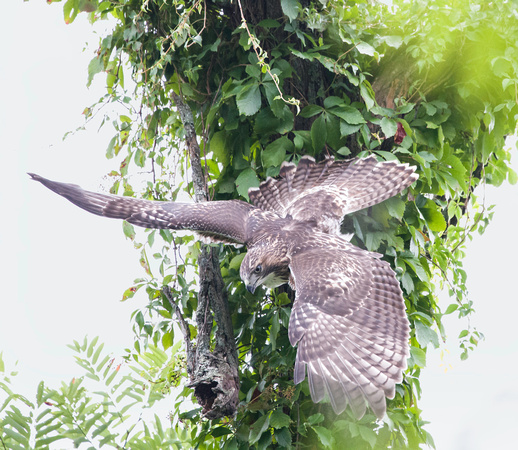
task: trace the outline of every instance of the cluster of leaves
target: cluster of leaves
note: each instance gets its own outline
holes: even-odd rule
[[[400,278],[412,328],[410,366],[382,424],[371,414],[356,422],[347,411],[337,418],[326,404],[312,404],[306,383],[293,387],[292,374],[295,351],[288,343],[287,330],[291,304],[286,292],[248,294],[238,279],[243,251],[222,247],[220,255],[241,363],[241,404],[237,417],[228,423],[202,422],[198,408],[177,417],[187,427],[199,427],[196,444],[202,447],[225,443],[228,448],[306,445],[336,446],[346,440],[354,448],[416,447],[434,444],[424,427],[418,406],[420,370],[426,366],[426,350],[446,335],[441,320],[446,313],[468,318],[474,307],[467,295],[466,274],[462,267],[464,244],[474,231],[483,232],[492,212],[472,192],[481,182],[499,185],[505,180],[517,182],[516,174],[508,168],[510,154],[503,144],[506,136],[513,133],[516,125],[518,76],[516,4],[466,0],[454,4],[443,0],[402,1],[396,6],[358,0],[300,1],[67,0],[64,9],[68,23],[84,10],[92,21],[109,18],[115,22],[113,31],[101,40],[97,54],[88,67],[89,81],[98,73],[106,73],[107,95],[86,111],[88,117],[98,114],[106,103],[122,103],[129,113],[104,120],[113,124],[116,130],[106,154],[120,165],[111,172],[114,193],[136,195],[131,182],[135,172],[148,167],[153,177],[137,195],[144,198],[175,199],[182,191],[174,181],[179,173],[187,193],[193,192],[187,175],[181,122],[169,96],[172,91],[182,96],[193,112],[211,195],[215,199],[248,198],[247,191],[268,176],[277,176],[281,163],[308,153],[316,158],[375,155],[381,160],[397,159],[415,165],[420,178],[404,197],[397,197],[345,219],[343,230],[354,232],[354,244],[384,254]],[[189,323],[196,308],[196,258],[198,247],[191,236],[151,231],[142,240],[128,224],[123,230],[141,250],[141,262],[146,274],[123,294],[128,299],[142,288],[150,299],[147,308],[134,314],[138,351],[153,343],[167,350],[174,343],[171,306],[161,297],[161,287],[168,284]],[[469,324],[459,337],[464,358],[483,336]],[[438,305],[437,291],[445,284],[455,301],[444,309]]]
[[[34,401],[13,392],[12,386],[16,372],[7,372],[0,354],[0,447],[4,449],[48,449],[55,441],[60,441],[59,445],[87,448],[99,448],[105,445],[117,448],[154,449],[186,448],[190,444],[192,436],[188,427],[175,428],[170,420],[165,420],[152,411],[167,399],[171,390],[177,386],[186,368],[177,344],[167,354],[159,348],[149,345],[146,351],[139,354],[128,354],[119,362],[111,355],[103,351],[104,344],[99,344],[97,337],[89,341],[86,337],[82,343],[75,342],[69,346],[76,354],[76,362],[83,370],[83,376],[62,383],[58,389],[47,386],[43,381],[39,383]]]

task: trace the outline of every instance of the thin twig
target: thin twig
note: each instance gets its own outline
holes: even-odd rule
[[[186,347],[187,359],[187,371],[191,379],[194,373],[195,357],[195,353],[193,348],[189,326],[185,320],[179,307],[177,303],[173,299],[170,288],[169,286],[165,285],[162,289],[162,293],[166,298],[170,304],[175,315],[177,319],[178,323],[183,335]]]

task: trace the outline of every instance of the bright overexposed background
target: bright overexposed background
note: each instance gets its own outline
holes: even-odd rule
[[[120,355],[133,341],[129,317],[141,299],[121,303],[122,292],[142,273],[136,252],[121,231],[121,223],[87,214],[28,178],[26,172],[35,172],[52,179],[75,183],[92,190],[101,190],[103,175],[113,168],[113,163],[105,159],[104,152],[112,135],[109,127],[100,131],[96,123],[62,141],[63,134],[83,125],[82,111],[104,93],[104,76],[98,76],[90,88],[86,89],[87,65],[95,53],[103,25],[90,26],[83,16],[67,27],[62,18],[62,4],[49,5],[38,1],[26,2],[11,0],[4,11],[0,35],[3,53],[0,65],[0,85],[2,89],[2,107],[0,111],[0,151],[2,174],[0,178],[0,273],[2,280],[0,299],[0,351],[7,366],[19,370],[17,385],[23,394],[34,397],[37,383],[42,379],[52,386],[81,373],[65,343],[99,335],[109,350]],[[495,448],[518,448],[515,432],[518,404],[518,390],[516,381],[518,296],[513,283],[518,275],[516,228],[518,221],[518,187],[507,184],[498,189],[487,187],[484,194],[486,204],[496,204],[494,219],[484,236],[476,236],[469,244],[465,267],[468,273],[468,285],[477,313],[470,322],[487,336],[466,362],[460,362],[455,338],[466,324],[453,317],[445,321],[450,338],[443,346],[443,358],[440,350],[428,351],[428,365],[422,376],[423,399],[418,403],[439,450],[471,450]],[[444,308],[453,301],[445,297],[440,304]],[[518,155],[512,163],[517,171]]]

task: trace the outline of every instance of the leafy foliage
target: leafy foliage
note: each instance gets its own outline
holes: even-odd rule
[[[225,448],[310,446],[335,447],[347,441],[351,448],[416,448],[434,443],[423,427],[418,401],[420,393],[419,374],[426,365],[426,352],[430,344],[436,347],[445,335],[441,317],[451,313],[467,319],[475,309],[466,291],[466,274],[462,266],[465,242],[476,231],[483,233],[493,213],[472,193],[477,185],[518,181],[508,164],[511,155],[503,140],[516,129],[518,58],[516,3],[464,0],[452,5],[444,0],[400,1],[395,5],[357,0],[304,1],[68,0],[64,3],[65,20],[71,23],[80,12],[87,12],[91,21],[111,18],[114,30],[100,41],[99,49],[88,68],[89,81],[102,72],[106,75],[107,94],[87,110],[87,118],[99,113],[107,102],[125,104],[128,114],[103,120],[114,125],[116,132],[105,153],[119,165],[109,174],[113,179],[112,192],[148,198],[173,200],[184,191],[193,193],[187,177],[181,121],[170,98],[171,91],[182,96],[193,112],[211,194],[214,199],[242,198],[265,177],[278,175],[281,162],[309,154],[317,158],[374,155],[381,159],[396,159],[416,166],[421,179],[403,196],[345,218],[343,230],[354,232],[354,244],[383,254],[396,271],[403,289],[412,331],[410,365],[394,399],[389,402],[388,420],[379,424],[371,413],[358,422],[346,411],[337,418],[326,404],[313,405],[305,383],[294,387],[291,377],[295,354],[286,337],[291,303],[287,292],[249,294],[238,279],[242,250],[221,248],[221,268],[227,288],[241,364],[241,404],[237,417],[227,423],[203,421],[197,408],[178,416],[187,429],[197,429],[196,445],[202,448],[225,444]],[[126,224],[123,232],[141,249],[142,277],[123,293],[126,300],[142,289],[150,299],[146,308],[133,313],[137,351],[169,351],[174,341],[171,307],[161,294],[161,286],[169,285],[186,321],[191,324],[196,306],[195,262],[199,247],[192,236],[147,230],[145,237]],[[62,387],[60,402],[92,408],[84,424],[107,427],[97,435],[107,438],[112,418],[95,419],[98,412],[76,386]],[[464,359],[484,335],[468,324],[459,337]],[[133,189],[134,172],[147,168],[153,176],[143,189]],[[436,293],[445,285],[455,301],[447,307],[439,306]],[[13,418],[9,432],[24,437],[27,430]],[[70,422],[66,431],[71,437],[82,421]],[[175,184],[176,174],[187,183]],[[180,439],[169,430],[167,439]],[[31,415],[26,423],[40,423]]]
[[[175,428],[170,420],[166,423],[156,414],[147,413],[148,419],[144,420],[146,410],[155,407],[160,400],[167,398],[172,388],[177,386],[186,366],[182,354],[177,352],[179,345],[174,346],[169,354],[151,345],[141,354],[128,355],[117,364],[113,356],[103,352],[103,344],[98,344],[97,337],[89,341],[85,338],[81,344],[77,342],[69,346],[77,355],[76,362],[83,370],[84,375],[64,383],[58,388],[52,388],[40,381],[34,400],[14,393],[11,388],[12,380],[16,372],[7,373],[0,357],[0,398],[2,402],[0,409],[0,442],[2,448],[17,449],[48,449],[53,442],[61,441],[59,445],[74,446],[89,445],[81,448],[97,448],[106,445],[117,448],[167,449],[174,448],[180,449],[190,445],[191,437],[186,427]]]

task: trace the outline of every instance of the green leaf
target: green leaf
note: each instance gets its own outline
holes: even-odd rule
[[[216,161],[226,166],[230,163],[230,152],[227,148],[226,143],[226,138],[227,134],[223,131],[217,131],[212,137],[210,141],[210,149],[213,153],[213,156]]]
[[[428,227],[432,231],[437,232],[441,232],[445,230],[447,225],[446,221],[442,213],[438,210],[438,206],[432,200],[428,200],[425,207],[420,208],[421,213],[422,213]]]
[[[104,66],[103,61],[100,57],[96,56],[90,62],[88,66],[88,72],[87,86],[88,88],[91,84],[94,76],[104,70]]]
[[[401,282],[407,294],[409,294],[414,291],[414,283],[411,275],[407,272],[405,272],[401,278]]]
[[[313,123],[311,129],[311,138],[314,151],[317,153],[323,148],[326,142],[327,136],[327,129],[324,114],[321,114]]]
[[[267,413],[259,418],[256,422],[251,425],[251,429],[249,435],[249,443],[252,444],[258,442],[263,433],[268,429],[269,423],[269,418]]]
[[[298,116],[300,116],[304,118],[309,118],[314,116],[322,112],[323,108],[320,106],[310,104],[302,109]]]
[[[229,269],[233,269],[237,271],[239,271],[241,264],[241,263],[244,258],[246,254],[247,253],[241,253],[232,258],[232,259],[229,264]]]
[[[289,21],[293,21],[297,18],[299,10],[299,6],[298,1],[294,0],[281,0],[281,6],[283,13],[291,20]]]
[[[167,332],[163,334],[162,339],[162,345],[164,350],[166,350],[171,347],[174,343],[174,337],[172,333],[171,332]]]
[[[467,190],[466,183],[466,174],[467,170],[466,169],[459,158],[452,154],[445,154],[441,161],[443,163],[450,167],[449,168],[450,173],[456,181],[461,188],[465,191]]]
[[[458,309],[459,307],[459,305],[455,303],[451,303],[453,304],[450,304],[444,313],[444,315],[447,315],[452,313]]]
[[[334,441],[333,436],[330,430],[324,427],[318,426],[312,426],[313,431],[314,430],[323,446],[326,447],[330,447],[332,446]]]
[[[342,106],[333,108],[326,111],[340,118],[350,125],[357,125],[362,124],[366,122],[359,110],[353,107],[349,106]]]
[[[270,426],[276,429],[279,429],[285,427],[289,427],[291,420],[289,416],[278,409],[277,409],[272,412],[272,413],[270,417]]]
[[[283,428],[279,430],[275,430],[274,434],[275,438],[276,439],[278,444],[283,447],[288,447],[291,445],[292,441],[292,436],[288,428]]]
[[[377,438],[378,436],[374,430],[365,426],[359,426],[359,431],[362,438],[367,442],[368,442],[372,449],[373,448],[374,448],[376,444]]]
[[[68,24],[72,23],[76,17],[79,11],[79,0],[68,0],[63,7],[63,8],[65,23]]]
[[[372,87],[368,81],[364,81],[360,86],[360,93],[365,103],[368,110],[370,110],[375,104],[375,94],[372,88]]]
[[[421,348],[425,348],[431,341],[436,349],[439,345],[438,337],[436,332],[426,325],[419,321],[415,321],[415,326],[416,338]]]
[[[280,117],[274,115],[271,108],[262,108],[255,118],[254,132],[264,138],[265,137],[275,133],[284,134],[292,130],[294,122],[294,115],[287,106],[283,108],[283,111]]]
[[[124,220],[122,223],[123,229],[123,231],[126,237],[133,241],[135,238],[136,233],[133,225]]]
[[[383,202],[389,212],[390,216],[396,218],[400,220],[402,219],[406,208],[406,204],[401,198],[397,197],[393,197]]]
[[[356,48],[360,53],[365,54],[373,57],[376,51],[375,48],[371,45],[365,42],[361,42],[356,45]]]
[[[258,178],[255,172],[251,167],[242,171],[239,175],[235,181],[236,188],[238,193],[243,197],[249,200],[248,193],[249,188],[254,187],[258,187],[260,183]]]
[[[397,130],[397,123],[395,120],[387,118],[388,117],[383,117],[380,124],[383,134],[388,138],[394,136]]]
[[[211,435],[214,439],[215,438],[222,436],[227,435],[232,433],[232,431],[226,427],[222,426],[218,426],[220,427],[217,427],[211,431]]]
[[[340,132],[342,136],[346,136],[358,132],[361,127],[361,125],[351,125],[347,123],[342,120],[341,122],[340,120]]]
[[[278,311],[275,311],[272,317],[271,325],[270,330],[270,334],[269,334],[272,351],[275,351],[277,347],[276,343],[277,341],[277,336],[279,332],[280,328],[280,324]]]
[[[402,37],[393,35],[392,36],[388,35],[390,36],[381,36],[381,38],[388,46],[396,48],[399,48],[403,42],[403,41]]]
[[[277,28],[281,26],[281,25],[277,20],[271,19],[264,19],[257,24],[257,27],[270,28]]]
[[[324,106],[327,110],[334,107],[340,106],[344,106],[345,104],[343,99],[339,97],[335,96],[329,96],[324,99]]]
[[[236,102],[239,112],[247,116],[250,116],[258,112],[261,106],[261,96],[259,87],[260,86],[256,83],[245,85],[242,90],[240,90],[236,96]]]
[[[283,136],[269,144],[263,151],[261,155],[262,164],[264,168],[280,166],[284,160],[287,152],[293,152],[293,142],[289,140],[286,136]]]
[[[424,368],[426,365],[426,356],[425,352],[421,349],[417,347],[412,346],[410,349],[410,354],[413,360],[414,364],[418,366],[419,367]]]
[[[318,413],[314,414],[309,417],[308,416],[307,422],[312,425],[322,422],[324,419],[324,415],[321,413]]]

